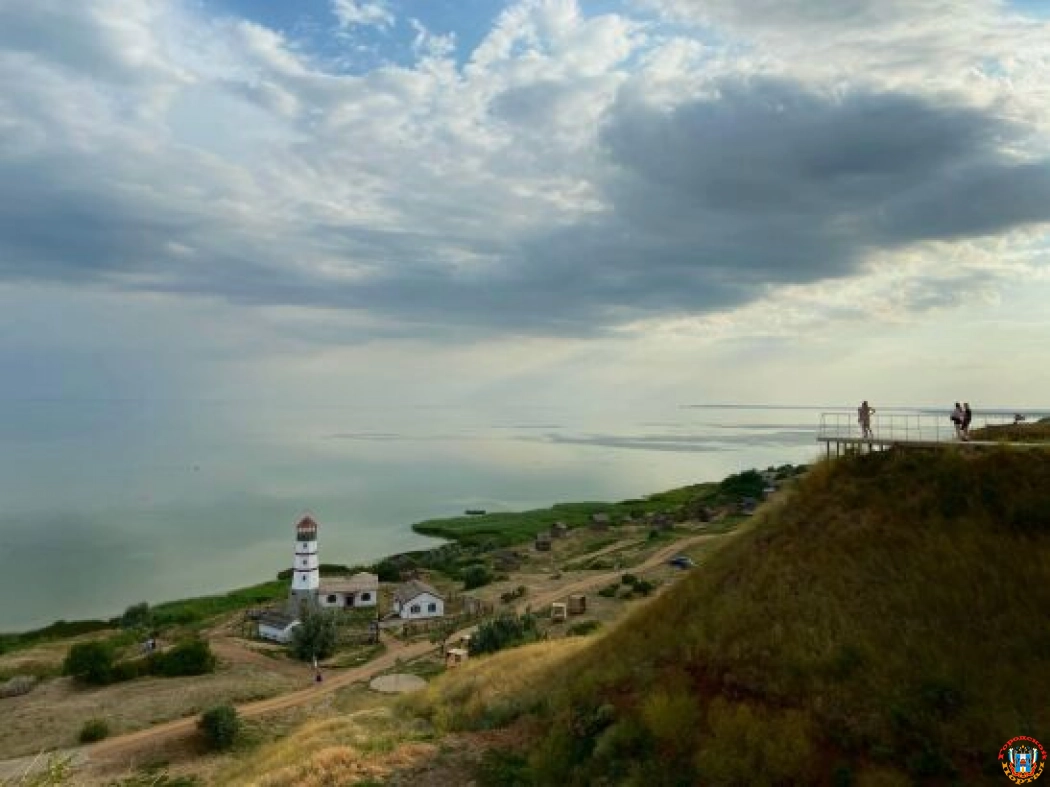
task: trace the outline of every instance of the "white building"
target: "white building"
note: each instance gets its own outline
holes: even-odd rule
[[[309,516],[304,516],[296,526],[296,538],[292,571],[292,581],[289,602],[289,613],[294,616],[301,616],[307,608],[317,607],[319,582],[318,541],[318,524]]]
[[[379,579],[377,575],[365,572],[361,572],[346,578],[321,578],[318,597],[321,608],[363,608],[376,606],[379,592]]]
[[[258,620],[258,633],[260,638],[283,644],[289,643],[293,636],[295,627],[300,626],[300,621],[290,615],[284,613],[271,611],[261,615]]]
[[[411,580],[399,586],[395,592],[393,605],[394,611],[402,620],[410,620],[442,617],[444,613],[444,599],[438,591],[429,585],[418,580]]]

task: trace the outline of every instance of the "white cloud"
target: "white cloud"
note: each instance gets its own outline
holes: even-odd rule
[[[992,310],[997,294],[1019,275],[1037,280],[1046,263],[1025,226],[1040,219],[1020,177],[978,180],[971,163],[1038,162],[1048,148],[1042,87],[1047,68],[1036,24],[978,6],[952,21],[917,7],[864,5],[863,26],[816,14],[760,26],[730,3],[707,3],[716,35],[687,35],[677,26],[620,14],[591,15],[569,0],[527,0],[507,8],[461,67],[452,57],[456,37],[414,24],[416,63],[349,75],[333,71],[295,40],[250,20],[214,18],[173,3],[91,0],[62,15],[57,2],[3,5],[6,24],[0,34],[0,170],[10,207],[0,242],[0,275],[11,287],[27,280],[125,293],[149,291],[229,307],[308,347],[366,342],[371,337],[461,342],[488,336],[600,336],[653,349],[658,337],[755,341],[772,336],[812,337],[836,326],[887,326],[953,318],[959,304]],[[985,191],[927,225],[906,221],[953,195],[944,183],[983,183]],[[341,2],[347,25],[394,25],[387,5]],[[891,110],[911,140],[895,146],[892,124],[874,138],[860,133]],[[941,141],[909,167],[896,166],[932,137]],[[894,63],[892,42],[907,44],[907,19],[925,46],[904,45]],[[745,210],[728,205],[748,194],[768,199]],[[984,227],[991,237],[970,238],[973,227]],[[874,183],[878,201],[859,198]],[[731,264],[744,249],[750,262]]]
[[[332,11],[336,18],[341,29],[348,29],[359,26],[373,26],[383,28],[391,27],[395,22],[395,16],[385,1],[381,0],[332,0]]]

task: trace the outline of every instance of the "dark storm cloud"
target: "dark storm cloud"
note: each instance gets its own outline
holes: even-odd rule
[[[226,208],[246,196],[216,187],[217,200],[190,200],[162,180],[163,167],[152,161],[136,172],[134,154],[108,170],[105,159],[70,152],[57,158],[20,158],[0,147],[0,275],[7,279],[94,280],[113,286],[217,295],[243,303],[300,305],[358,310],[425,335],[456,331],[576,335],[599,333],[636,318],[699,313],[746,303],[780,286],[855,275],[872,251],[898,248],[917,242],[987,236],[1050,220],[1050,163],[1012,158],[1002,149],[1026,150],[1025,130],[990,113],[907,94],[855,90],[833,95],[786,81],[723,82],[715,94],[665,110],[624,93],[608,112],[598,137],[602,156],[592,180],[606,208],[559,229],[478,233],[456,228],[429,214],[409,230],[319,224],[289,205],[286,225],[270,228],[239,224],[246,212]],[[517,118],[544,110],[538,94],[517,94],[496,107]],[[361,265],[359,277],[331,278],[319,274],[317,262],[333,260]],[[413,205],[446,204],[448,194],[414,193],[412,183],[399,183]],[[486,259],[481,266],[457,264],[449,249]]]
[[[473,281],[457,281],[431,269],[406,279],[397,273],[367,286],[377,307],[434,314],[449,306],[465,319],[507,328],[570,333],[601,329],[635,317],[707,311],[748,302],[783,284],[802,284],[857,274],[871,251],[893,249],[917,242],[989,236],[1050,219],[1050,162],[1017,161],[1000,151],[1004,140],[1024,144],[1024,131],[989,113],[902,94],[855,91],[839,97],[809,91],[791,82],[725,83],[717,95],[664,112],[643,102],[619,101],[610,113],[600,136],[611,172],[601,183],[610,210],[595,219],[519,242],[498,271]]]

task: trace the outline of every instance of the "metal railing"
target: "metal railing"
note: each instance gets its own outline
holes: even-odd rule
[[[871,416],[871,436],[864,436],[858,414],[854,411],[821,412],[817,440],[853,439],[860,440],[869,438],[875,441],[914,442],[953,442],[961,440],[950,419],[950,410],[942,414],[924,413],[881,413],[877,411]],[[982,427],[1012,424],[1015,420],[1009,415],[987,415],[975,414],[970,425],[970,433]]]

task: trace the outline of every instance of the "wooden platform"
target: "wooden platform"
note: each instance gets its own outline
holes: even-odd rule
[[[831,458],[833,451],[835,456],[854,453],[864,453],[894,449],[960,449],[979,448],[1043,449],[1050,450],[1050,442],[1013,442],[991,441],[929,440],[898,438],[871,438],[818,436],[817,441],[825,444],[826,455]]]

